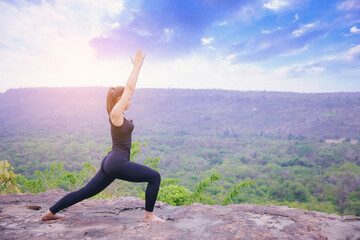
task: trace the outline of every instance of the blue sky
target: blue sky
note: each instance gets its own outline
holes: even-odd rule
[[[39,1],[0,1],[0,93],[10,88],[49,86],[53,87],[68,86],[109,86],[124,85],[131,69],[130,57],[140,48],[147,54],[139,79],[138,87],[173,88],[214,88],[240,90],[252,90],[312,92],[360,91],[360,0],[247,0],[241,1],[211,0],[146,0],[124,0],[120,1],[110,0],[97,1],[93,0],[83,0]]]

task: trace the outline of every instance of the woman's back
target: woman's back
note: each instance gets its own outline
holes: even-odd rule
[[[128,119],[124,117],[124,120],[122,125],[121,126],[117,126],[112,123],[110,117],[109,120],[111,126],[110,131],[111,129],[112,143],[112,150],[124,150],[130,153],[131,145],[131,135],[134,128],[134,125],[132,120],[128,120]]]

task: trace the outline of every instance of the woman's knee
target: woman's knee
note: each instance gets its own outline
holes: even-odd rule
[[[160,173],[159,173],[156,171],[154,171],[151,177],[151,181],[155,183],[160,184],[161,182],[161,177]]]

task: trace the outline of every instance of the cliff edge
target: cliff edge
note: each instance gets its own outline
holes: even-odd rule
[[[205,239],[209,240],[216,239],[347,239],[360,239],[360,223],[359,218],[351,217],[346,217],[314,211],[301,210],[284,206],[244,204],[237,204],[224,206],[196,204],[175,207],[161,202],[157,202],[154,211],[156,215],[168,220],[164,223],[152,223],[142,222],[144,211],[144,199],[133,197],[119,197],[111,199],[87,199],[61,211],[66,217],[62,219],[45,221],[40,220],[41,214],[68,192],[60,189],[56,189],[37,194],[8,194],[0,195],[0,239],[4,240],[17,239],[155,239]]]

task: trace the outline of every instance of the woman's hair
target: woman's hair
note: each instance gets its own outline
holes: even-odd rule
[[[110,87],[107,94],[107,99],[106,103],[108,115],[110,116],[110,113],[112,109],[117,102],[117,99],[122,96],[123,93],[125,88],[123,86],[119,86],[117,87]]]

